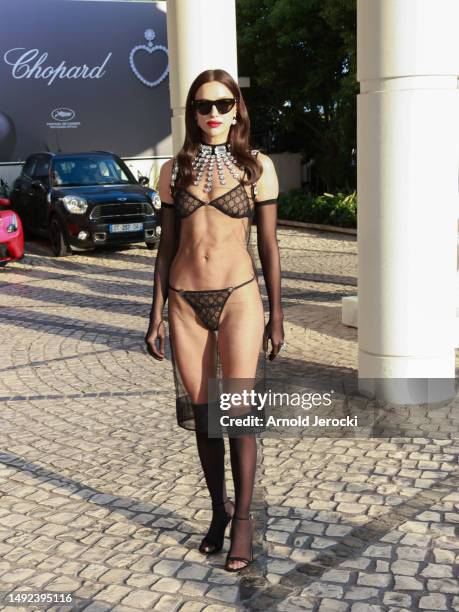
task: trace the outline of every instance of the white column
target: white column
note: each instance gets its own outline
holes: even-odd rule
[[[190,86],[195,77],[204,70],[220,68],[226,70],[237,81],[236,13],[235,8],[235,0],[167,0],[167,23],[169,62],[169,76],[172,118],[172,136],[174,154],[183,146],[185,131],[184,118],[186,97]]]
[[[361,91],[358,97],[358,215],[359,291],[358,308],[360,389],[374,392],[377,386],[381,398],[397,403],[416,403],[429,400],[438,385],[425,383],[425,379],[444,379],[444,397],[448,397],[452,387],[445,382],[455,377],[455,296],[459,150],[459,97],[457,76],[459,72],[459,0],[358,0],[358,79]],[[402,382],[410,378],[419,380],[418,387]],[[373,383],[370,379],[383,379],[385,383]]]

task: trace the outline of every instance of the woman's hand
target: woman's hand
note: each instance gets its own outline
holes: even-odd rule
[[[147,352],[153,357],[158,360],[163,360],[165,355],[164,349],[165,347],[165,330],[164,321],[162,320],[151,320],[145,338]]]
[[[283,318],[273,319],[270,318],[265,328],[263,339],[263,349],[266,353],[268,349],[268,341],[271,340],[271,351],[269,355],[270,360],[274,359],[282,348],[284,344]]]

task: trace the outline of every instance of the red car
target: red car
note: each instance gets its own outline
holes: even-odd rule
[[[9,261],[21,259],[24,254],[24,238],[22,224],[18,214],[9,208],[11,201],[7,198],[0,198],[0,266],[5,266]]]

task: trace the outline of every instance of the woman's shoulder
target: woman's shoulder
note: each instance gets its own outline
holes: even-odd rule
[[[257,156],[257,159],[262,169],[261,175],[257,182],[256,190],[258,195],[257,199],[260,201],[270,201],[277,198],[279,190],[278,178],[274,164],[271,158],[266,154],[259,152]]]
[[[257,151],[256,157],[262,167],[264,172],[267,171],[273,171],[274,169],[274,165],[271,159],[268,155],[261,152],[262,151]]]
[[[159,176],[158,185],[160,196],[162,201],[168,202],[171,198],[171,194],[170,190],[171,184],[171,180],[174,162],[174,158],[172,158],[163,163],[160,169]]]
[[[163,175],[168,175],[170,179],[170,177],[172,170],[175,158],[170,158],[172,159],[169,159],[161,165],[160,172],[160,176]]]

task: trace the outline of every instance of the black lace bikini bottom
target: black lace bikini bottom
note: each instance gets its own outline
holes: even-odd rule
[[[232,286],[216,290],[198,290],[190,291],[177,289],[169,285],[169,289],[173,290],[183,297],[190,305],[194,310],[201,321],[206,328],[211,331],[217,331],[219,326],[220,319],[225,305],[232,292],[246,285],[255,280],[255,275],[252,278],[236,286]]]

